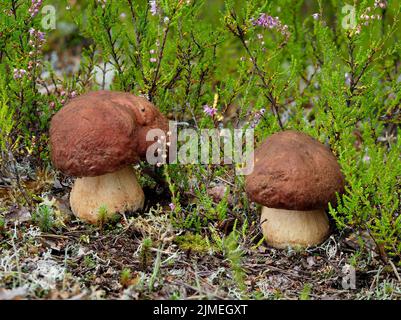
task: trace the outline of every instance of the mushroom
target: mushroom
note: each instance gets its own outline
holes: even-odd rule
[[[167,119],[160,113],[156,107],[145,99],[128,93],[105,91],[98,91],[85,94],[73,99],[68,103],[53,116],[50,126],[50,140],[51,158],[54,166],[67,175],[78,177],[73,186],[70,196],[70,203],[73,213],[81,219],[91,223],[97,223],[99,219],[99,211],[101,207],[105,208],[109,217],[115,213],[127,210],[137,211],[144,206],[144,194],[130,165],[137,162],[145,157],[148,146],[154,142],[146,140],[146,134],[150,129],[158,128],[166,132],[168,127]]]
[[[318,245],[326,239],[329,233],[329,221],[325,211],[329,203],[336,205],[336,193],[341,194],[344,190],[344,179],[337,161],[330,149],[304,133],[290,130],[274,134],[264,141],[254,152],[254,171],[245,178],[245,188],[248,195],[251,200],[263,206],[261,214],[261,222],[262,232],[268,244],[276,248],[297,247],[304,247]]]

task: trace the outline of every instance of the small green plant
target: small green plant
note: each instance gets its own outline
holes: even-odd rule
[[[81,234],[83,235],[80,235],[79,240],[79,242],[86,244],[89,244],[90,242],[90,236],[85,234]]]
[[[129,268],[125,268],[121,271],[120,276],[120,282],[124,287],[128,287],[130,285],[132,278],[132,273],[130,269]]]
[[[152,239],[148,238],[145,238],[142,243],[142,247],[141,248],[139,257],[140,259],[140,263],[142,270],[145,270],[149,264],[151,260],[152,256],[151,253],[152,243]]]
[[[106,205],[103,205],[99,207],[98,212],[98,221],[97,223],[101,230],[102,229],[103,229],[107,222],[109,221],[110,217],[109,211]]]
[[[50,231],[53,228],[55,219],[54,213],[54,209],[50,206],[47,204],[41,203],[43,204],[38,205],[32,217],[33,222],[37,224],[41,230],[41,231],[46,232]]]
[[[2,233],[4,231],[5,227],[5,220],[1,215],[0,218],[0,233]]]
[[[308,283],[306,283],[303,288],[301,292],[300,293],[299,299],[302,300],[310,300],[310,296],[312,289],[312,285]]]
[[[235,284],[242,293],[242,298],[246,299],[248,296],[246,289],[245,278],[246,280],[246,274],[242,266],[243,252],[238,242],[239,238],[239,233],[235,230],[229,234],[223,241],[224,255],[230,263],[230,266]]]
[[[214,247],[210,242],[208,237],[207,236],[203,236],[200,234],[186,233],[188,234],[177,236],[174,241],[178,244],[181,249],[186,251],[190,250],[194,252],[204,253],[208,253],[212,251],[217,251],[217,247]]]
[[[84,258],[84,266],[87,268],[91,269],[95,268],[97,264],[95,259],[94,259],[93,255],[85,255]]]
[[[154,264],[152,273],[150,278],[149,281],[148,287],[150,291],[153,291],[155,288],[155,283],[158,278],[160,272],[161,262],[161,253],[163,249],[163,246],[161,246],[157,252],[156,257]]]
[[[163,173],[170,192],[172,201],[171,203],[173,207],[172,208],[170,215],[173,221],[177,223],[180,219],[179,213],[181,212],[180,195],[179,191],[177,191],[177,187],[173,182],[171,176],[170,171],[174,169],[173,165],[168,165],[164,167]]]
[[[182,299],[181,296],[180,292],[176,291],[175,293],[174,291],[170,297],[170,300],[180,300]]]
[[[225,191],[224,195],[221,201],[217,204],[216,209],[217,216],[219,221],[222,221],[226,219],[229,211],[228,204],[228,197],[230,193],[230,189],[228,186]]]
[[[10,134],[14,126],[13,110],[10,106],[6,88],[3,76],[4,72],[0,68],[0,73],[3,75],[0,75],[0,154],[6,152],[7,147],[10,142]]]

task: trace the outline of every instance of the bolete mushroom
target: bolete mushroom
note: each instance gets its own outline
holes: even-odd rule
[[[73,213],[81,219],[91,223],[97,223],[99,218],[99,208],[105,207],[108,217],[117,212],[128,210],[134,211],[142,208],[144,203],[144,194],[130,165],[137,162],[146,156],[147,147],[154,142],[146,140],[146,134],[150,129],[158,128],[166,132],[168,127],[167,119],[163,116],[155,106],[144,98],[135,96],[129,93],[105,91],[98,91],[81,95],[73,99],[52,117],[50,128],[50,145],[52,162],[56,168],[68,175],[77,177],[70,194],[70,203]]]
[[[297,247],[304,247],[318,245],[326,239],[329,233],[329,221],[325,211],[329,203],[336,205],[336,193],[342,194],[344,187],[344,179],[337,161],[332,152],[324,145],[304,133],[290,130],[274,134],[265,140],[254,152],[254,171],[246,177],[245,188],[250,200],[262,205],[261,222],[262,232],[268,244],[276,248]]]

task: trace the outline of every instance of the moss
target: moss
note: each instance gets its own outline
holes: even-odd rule
[[[177,236],[174,241],[176,243],[179,245],[180,249],[187,251],[191,251],[201,253],[207,253],[211,251],[216,251],[217,248],[211,244],[208,238],[203,236],[199,234],[186,233],[185,235]]]

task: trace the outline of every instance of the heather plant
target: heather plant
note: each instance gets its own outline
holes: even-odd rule
[[[39,227],[41,231],[48,232],[53,227],[55,218],[54,215],[54,210],[48,205],[44,203],[37,207],[36,211],[33,216],[33,222],[36,223]]]

